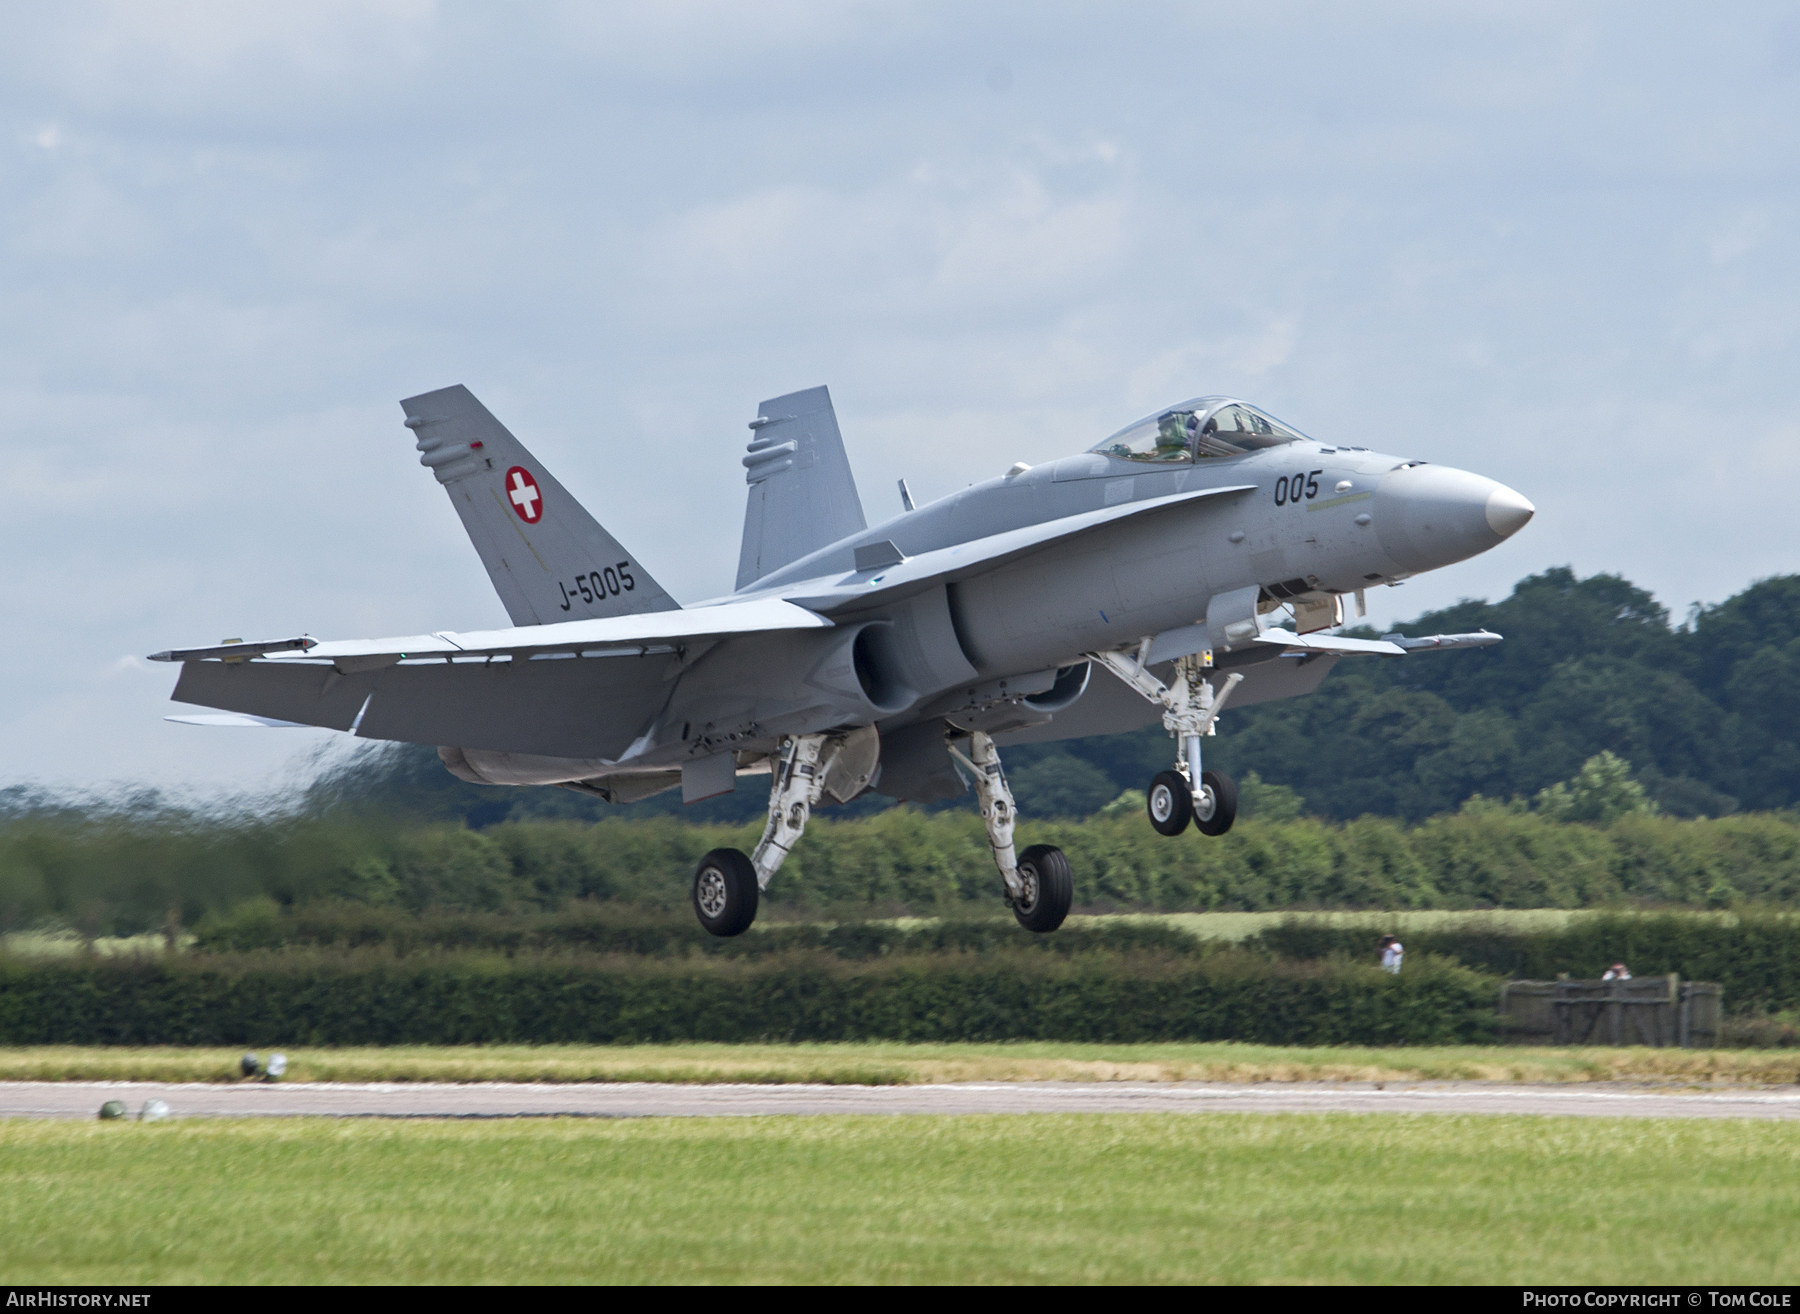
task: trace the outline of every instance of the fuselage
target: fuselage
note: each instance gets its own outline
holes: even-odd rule
[[[618,703],[611,739],[595,737],[578,757],[543,756],[498,733],[456,750],[471,779],[514,784],[642,778],[649,793],[692,764],[734,754],[740,771],[765,766],[788,737],[877,726],[884,756],[922,743],[941,758],[944,731],[1073,735],[1117,732],[1159,714],[1132,694],[1123,710],[1108,680],[1092,693],[1088,655],[1138,647],[1147,638],[1189,643],[1172,657],[1206,648],[1247,679],[1237,705],[1309,692],[1335,661],[1289,662],[1258,639],[1265,614],[1288,606],[1294,631],[1315,632],[1342,617],[1341,596],[1469,558],[1503,541],[1528,521],[1534,509],[1519,493],[1477,474],[1362,448],[1320,443],[1233,398],[1203,398],[1156,413],[1081,453],[985,481],[827,545],[729,595],[685,609],[688,619],[710,606],[768,598],[787,600],[830,620],[824,629],[755,632],[671,646],[632,663],[595,665],[585,697]],[[1234,624],[1220,629],[1221,602]]]
[[[1083,513],[1208,488],[1249,488],[1142,521],[1129,520],[950,585],[949,600],[958,635],[976,671],[988,677],[1058,665],[1085,651],[1115,646],[1201,620],[1213,596],[1258,585],[1270,600],[1300,600],[1348,594],[1467,559],[1502,542],[1530,519],[1534,509],[1522,495],[1481,475],[1407,457],[1318,442],[1274,423],[1283,440],[1240,452],[1206,453],[1195,445],[1121,455],[1120,435],[1086,452],[984,481],[837,542],[760,580],[746,594],[803,592],[810,581],[839,578],[855,569],[856,548],[890,542],[908,557]],[[1232,399],[1210,397],[1158,415],[1193,415],[1199,425],[1225,408],[1250,410]],[[1158,420],[1153,416],[1120,432],[1126,438]]]

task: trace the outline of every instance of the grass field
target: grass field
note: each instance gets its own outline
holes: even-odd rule
[[[1033,1080],[1228,1081],[1374,1081],[1479,1080],[1539,1083],[1632,1080],[1694,1084],[1788,1084],[1800,1079],[1800,1056],[1791,1050],[1713,1051],[1635,1048],[1419,1047],[1281,1047],[1231,1043],[1105,1044],[1026,1042],[1003,1044],[913,1044],[878,1043],[495,1046],[289,1049],[288,1081],[502,1081],[554,1082],[635,1081],[866,1084]],[[42,1047],[0,1048],[0,1080],[114,1080],[225,1081],[236,1079],[240,1051],[223,1049]]]
[[[0,1125],[0,1281],[13,1284],[98,1283],[865,1282],[1790,1283],[1800,1280],[1800,1126],[1793,1123],[1410,1116],[1048,1116],[586,1120],[462,1123],[291,1121]]]
[[[1178,926],[1202,939],[1237,942],[1291,920],[1334,927],[1367,929],[1376,936],[1390,932],[1404,936],[1410,932],[1447,926],[1477,925],[1487,929],[1526,932],[1559,930],[1578,920],[1606,914],[1604,910],[1529,909],[1490,909],[1482,910],[1302,911],[1135,914],[1101,914],[1091,920],[1108,919],[1154,921]],[[1688,913],[1696,917],[1712,917],[1720,914]]]

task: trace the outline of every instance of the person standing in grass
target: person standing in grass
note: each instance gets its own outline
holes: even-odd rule
[[[1390,934],[1383,936],[1380,942],[1380,964],[1383,969],[1391,974],[1398,974],[1401,969],[1404,951],[1403,945],[1396,936]]]

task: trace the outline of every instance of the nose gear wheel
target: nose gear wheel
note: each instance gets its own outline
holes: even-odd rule
[[[1147,793],[1147,810],[1152,827],[1161,835],[1174,836],[1184,832],[1195,813],[1195,802],[1187,779],[1174,770],[1165,770],[1154,777]]]
[[[1232,778],[1223,773],[1207,770],[1201,775],[1202,785],[1193,798],[1194,824],[1201,833],[1210,836],[1220,836],[1229,831],[1235,820],[1238,802],[1236,785]]]

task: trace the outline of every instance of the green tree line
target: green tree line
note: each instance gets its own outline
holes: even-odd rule
[[[93,816],[63,810],[0,821],[0,921],[8,930],[55,922],[93,936],[154,931],[172,919],[186,926],[259,898],[287,907],[346,902],[416,914],[437,911],[545,912],[587,899],[670,908],[685,904],[692,867],[708,848],[754,844],[755,826],[689,825],[675,820],[509,821],[478,831],[453,822],[402,825],[303,815],[269,819],[210,819],[169,812]],[[1020,842],[1058,844],[1071,856],[1079,905],[1176,911],[1267,910],[1290,908],[1578,908],[1631,905],[1800,907],[1800,817],[1751,813],[1704,821],[1630,812],[1604,825],[1559,821],[1541,813],[1477,804],[1410,826],[1389,818],[1244,820],[1226,837],[1159,837],[1136,815],[1025,822]],[[977,816],[897,808],[859,818],[817,820],[766,896],[776,907],[929,913],[997,902],[999,883]]]

